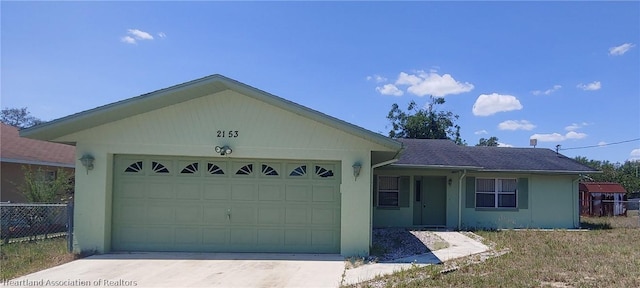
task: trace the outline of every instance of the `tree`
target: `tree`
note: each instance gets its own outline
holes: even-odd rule
[[[625,189],[629,193],[640,191],[640,172],[638,172],[640,168],[640,161],[626,161],[622,164],[618,163],[612,163],[608,161],[590,160],[582,156],[578,156],[573,159],[583,164],[602,171],[602,173],[588,175],[592,180],[598,182],[613,182],[620,183]]]
[[[498,140],[498,138],[494,136],[493,136],[488,139],[482,138],[479,139],[479,143],[474,146],[489,146],[496,147],[499,145]]]
[[[26,198],[28,202],[37,203],[53,203],[68,200],[70,194],[72,194],[73,184],[71,174],[60,168],[55,171],[44,171],[42,168],[34,169],[30,166],[21,166],[24,173],[24,183],[17,188]]]
[[[455,123],[459,116],[449,111],[438,111],[435,106],[445,104],[444,98],[438,98],[430,97],[430,101],[425,108],[419,108],[415,101],[410,102],[406,112],[400,109],[395,102],[387,116],[392,125],[392,129],[388,134],[392,138],[440,139],[450,139],[460,145],[467,145],[460,137],[460,126]]]
[[[44,121],[40,119],[30,115],[30,113],[25,106],[21,108],[3,108],[0,112],[0,122],[16,127],[20,129],[27,128],[39,124],[44,123]]]

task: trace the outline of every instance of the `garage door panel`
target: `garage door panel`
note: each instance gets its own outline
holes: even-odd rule
[[[290,184],[286,186],[285,192],[286,196],[286,201],[297,202],[307,202],[311,200],[311,185],[307,184]]]
[[[336,187],[332,185],[314,185],[312,189],[313,201],[314,202],[335,202],[336,200]]]
[[[176,196],[173,189],[174,187],[173,183],[148,183],[147,186],[147,198],[154,199],[172,199]]]
[[[340,215],[335,215],[337,214],[335,209],[329,207],[327,208],[313,208],[312,211],[312,219],[311,224],[318,225],[330,225],[335,224],[336,220],[336,219]]]
[[[260,246],[271,247],[278,246],[282,246],[283,243],[284,233],[283,229],[258,229],[257,233],[257,245]]]
[[[204,209],[204,218],[203,220],[205,224],[226,224],[229,222],[228,215],[228,209],[225,207],[220,206],[218,207],[206,206],[202,209]]]
[[[136,182],[129,180],[121,183],[121,187],[116,193],[119,198],[128,199],[145,199],[145,193],[146,187],[144,183]]]
[[[257,241],[257,229],[253,228],[241,228],[231,227],[229,234],[230,238],[229,240],[232,245],[241,246],[252,245],[256,245]]]
[[[283,224],[284,214],[284,210],[280,207],[259,207],[258,210],[258,224],[272,224],[276,225],[279,224]]]
[[[204,182],[204,199],[209,200],[227,200],[231,199],[230,196],[230,184],[226,183],[222,183],[216,184],[218,183]]]
[[[252,201],[256,199],[256,191],[256,184],[234,183],[231,188],[231,200],[246,201]]]
[[[145,218],[145,222],[151,224],[175,224],[175,206],[171,205],[171,203],[149,203],[147,206]]]
[[[153,245],[156,244],[161,244],[165,245],[170,244],[174,242],[174,228],[170,227],[166,227],[160,226],[162,227],[147,227],[145,230],[147,236],[146,243]]]
[[[176,228],[174,233],[175,243],[179,245],[189,244],[193,245],[194,244],[200,244],[202,241],[202,229],[198,227],[184,227],[180,228]]]
[[[232,209],[231,208],[230,224],[257,224],[257,208],[253,206],[237,206]]]
[[[138,233],[143,230],[144,230],[144,226],[132,226],[130,227],[120,227],[114,231],[120,241],[119,242],[126,246],[132,244],[144,244],[146,241],[146,235],[143,233]]]
[[[329,247],[333,246],[335,242],[336,232],[332,230],[314,230],[310,232],[312,236],[311,239],[312,245],[317,246],[324,246]]]
[[[145,201],[139,200],[134,201],[123,201],[123,203],[116,205],[117,209],[114,209],[114,218],[117,222],[136,223],[144,223],[146,215]]]
[[[287,207],[285,211],[285,224],[304,224],[308,223],[308,216],[309,218],[308,212],[310,211],[303,206],[299,207]]]
[[[297,246],[307,246],[309,243],[309,234],[308,230],[304,229],[286,229],[285,232],[285,245],[294,247]]]
[[[340,207],[339,178],[336,169],[337,163],[314,163],[310,161],[242,160],[223,158],[199,159],[195,157],[145,156],[127,156],[115,155],[114,160],[114,182],[112,224],[112,246],[115,251],[177,251],[335,253],[340,252]]]
[[[175,183],[176,199],[179,200],[197,200],[202,199],[202,184],[182,183]]]
[[[213,247],[221,245],[224,245],[228,243],[228,228],[221,227],[217,228],[203,228],[203,244],[210,246],[208,247]]]
[[[197,203],[193,203],[192,205],[180,205],[176,207],[176,213],[175,215],[176,223],[190,224],[201,223],[203,220],[203,214],[201,205]]]
[[[284,185],[280,184],[260,184],[258,187],[258,200],[263,201],[282,201],[284,198]]]

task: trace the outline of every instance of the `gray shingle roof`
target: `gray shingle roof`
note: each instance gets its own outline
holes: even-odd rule
[[[552,150],[543,148],[524,148],[494,147],[460,146],[449,140],[423,139],[397,139],[403,143],[405,149],[398,161],[392,165],[397,166],[447,167],[460,169],[465,168],[473,170],[490,171],[524,171],[539,172],[570,173],[574,172],[581,173],[593,173],[598,171]]]

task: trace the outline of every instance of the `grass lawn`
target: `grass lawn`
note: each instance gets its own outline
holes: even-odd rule
[[[4,280],[11,279],[65,263],[77,259],[76,255],[67,251],[67,240],[63,237],[29,242],[23,242],[4,244],[0,246],[1,266],[0,280]]]
[[[359,287],[640,287],[640,226],[638,217],[635,213],[629,217],[582,218],[583,226],[591,227],[592,231],[534,231],[530,230],[516,231],[478,231],[477,234],[496,244],[498,249],[508,248],[512,252],[479,264],[464,265],[463,260],[447,265],[459,264],[463,268],[447,273],[440,273],[444,265],[431,266],[404,271],[357,285]]]

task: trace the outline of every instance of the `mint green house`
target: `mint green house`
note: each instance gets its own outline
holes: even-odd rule
[[[69,116],[21,131],[23,137],[76,145],[74,250],[95,250],[102,253],[116,251],[168,251],[338,253],[345,255],[368,255],[373,227],[410,227],[414,226],[455,228],[480,227],[490,228],[515,227],[571,228],[578,226],[577,183],[580,174],[594,171],[548,149],[459,147],[446,140],[394,140],[302,106],[220,75],[213,75]]]

